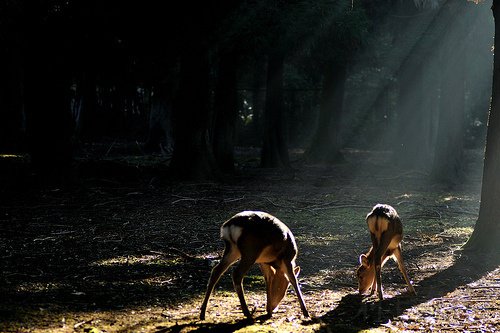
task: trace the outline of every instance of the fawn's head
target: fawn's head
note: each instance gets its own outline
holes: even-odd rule
[[[375,271],[370,263],[368,257],[364,254],[360,254],[359,261],[360,265],[357,270],[356,273],[358,280],[358,288],[360,294],[364,294],[368,292],[372,286],[375,278]]]

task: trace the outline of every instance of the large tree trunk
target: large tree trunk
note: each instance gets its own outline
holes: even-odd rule
[[[205,180],[213,178],[216,174],[216,168],[215,161],[209,140],[210,112],[209,101],[209,67],[207,49],[199,42],[192,42],[183,51],[181,57],[180,79],[178,95],[174,107],[174,150],[170,166],[174,177],[181,179]]]
[[[73,132],[73,127],[69,99],[69,89],[70,83],[68,75],[69,71],[67,55],[71,53],[61,41],[70,37],[63,34],[70,32],[64,24],[55,18],[44,19],[49,14],[42,9],[34,10],[28,6],[27,24],[39,23],[30,32],[26,42],[25,57],[25,107],[28,148],[35,173],[39,175],[41,181],[61,183],[68,180],[72,159],[72,146],[71,139]]]
[[[223,172],[232,173],[234,170],[234,148],[236,136],[236,122],[238,114],[237,70],[238,66],[238,55],[234,52],[226,52],[221,55],[217,80],[214,105],[215,117],[215,122],[213,138],[214,155],[219,168]]]
[[[144,146],[144,150],[147,152],[154,152],[171,153],[174,146],[173,136],[172,115],[172,98],[166,88],[162,87],[157,87],[154,91],[153,96],[151,97],[149,117],[148,134]]]
[[[284,114],[283,85],[284,63],[284,55],[280,52],[273,52],[269,57],[268,65],[266,99],[264,119],[264,133],[262,150],[261,155],[261,167],[289,167],[289,161],[288,150],[286,140],[286,130]]]
[[[446,77],[454,79],[444,82],[441,86],[441,91],[440,108],[436,148],[432,173],[432,178],[439,182],[451,185],[456,184],[463,180],[464,175],[463,168],[464,133],[465,109],[464,103],[465,91],[464,72],[462,68],[456,68],[453,76],[445,75]]]
[[[343,104],[347,71],[346,66],[336,65],[327,66],[323,80],[323,84],[318,125],[314,138],[307,154],[308,159],[317,162],[335,162],[343,159],[341,152],[340,128],[343,109]]]
[[[491,105],[488,123],[484,164],[480,207],[479,214],[473,233],[464,248],[471,251],[482,253],[491,253],[498,256],[498,240],[500,236],[500,204],[497,202],[500,197],[500,176],[498,172],[500,169],[500,54],[495,51],[494,56],[493,81]],[[500,36],[500,0],[494,0],[492,9],[495,22],[495,50],[500,50],[500,43],[497,37]]]
[[[434,131],[431,125],[433,118],[432,109],[428,107],[433,92],[428,83],[432,79],[423,75],[429,67],[428,60],[436,56],[436,46],[442,43],[448,34],[447,32],[454,29],[461,19],[467,3],[459,0],[450,0],[445,2],[438,12],[434,17],[422,37],[414,46],[402,65],[398,73],[398,80],[401,88],[397,106],[398,116],[398,129],[394,141],[394,148],[398,162],[401,167],[427,172],[431,170],[433,159],[434,147],[433,143]]]
[[[463,53],[463,48],[450,48],[451,43],[444,43],[447,52],[444,53],[441,65],[442,70],[441,85],[440,107],[436,148],[432,173],[433,179],[439,182],[451,185],[459,183],[464,178],[463,165],[463,158],[465,119],[465,78]]]
[[[76,96],[82,100],[80,100],[81,104],[76,120],[76,137],[91,140],[102,134],[101,126],[102,120],[98,119],[97,106],[97,95],[96,91],[97,83],[96,74],[93,68],[94,64],[88,64],[82,77],[78,91],[80,96]]]
[[[430,120],[432,115],[429,109],[425,108],[426,96],[424,89],[425,85],[425,81],[422,69],[407,68],[401,74],[399,81],[400,91],[397,105],[398,115],[397,113],[398,127],[397,134],[394,141],[396,155],[396,159],[401,167],[407,169],[420,170],[425,172],[429,171],[429,167],[432,159],[431,133]]]
[[[266,97],[265,95],[266,87],[265,89],[266,81],[266,68],[265,61],[258,59],[256,62],[253,73],[252,91],[252,125],[254,133],[256,137],[252,142],[255,142],[256,145],[260,145],[263,132],[262,119],[262,115],[264,114]]]
[[[12,45],[8,45],[0,49],[0,140],[0,153],[19,152],[22,148],[23,132],[24,122],[23,124],[22,101],[23,88],[22,83],[22,67],[20,61],[20,50]]]
[[[451,185],[459,183],[465,178],[464,171],[463,158],[465,123],[465,67],[467,63],[464,39],[467,34],[467,29],[472,23],[472,10],[466,11],[467,2],[457,2],[449,4],[445,4],[443,10],[457,10],[465,14],[455,21],[454,28],[447,31],[441,44],[442,52],[440,65],[441,71],[441,87],[440,108],[436,149],[432,173],[433,177],[436,181]],[[453,4],[455,9],[449,8]]]

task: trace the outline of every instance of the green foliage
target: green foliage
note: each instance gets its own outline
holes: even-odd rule
[[[369,25],[367,17],[360,3],[347,0],[335,2],[328,0],[315,1],[311,0],[281,1],[277,0],[271,1],[258,0],[254,1],[242,1],[239,6],[233,8],[229,14],[223,18],[213,38],[221,48],[233,48],[256,56],[278,51],[290,56],[297,53],[322,62],[335,60],[341,62],[347,62],[366,37]]]
[[[369,21],[362,6],[357,2],[351,3],[351,1],[341,1],[335,6],[323,6],[323,10],[319,12],[319,22],[316,26],[314,34],[315,38],[312,42],[310,50],[310,55],[315,62],[319,62],[323,65],[334,63],[342,65],[349,63],[355,53],[360,47],[366,38],[369,26]]]

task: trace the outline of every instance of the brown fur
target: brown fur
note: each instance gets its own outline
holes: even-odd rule
[[[223,224],[221,228],[221,236],[225,244],[224,254],[219,264],[213,268],[208,284],[204,300],[200,310],[200,319],[204,320],[209,298],[221,275],[233,264],[239,259],[238,263],[233,272],[233,285],[238,295],[243,313],[248,317],[252,317],[245,300],[242,282],[245,275],[254,262],[259,264],[266,282],[267,304],[266,309],[269,317],[282,300],[290,283],[297,294],[302,311],[305,317],[309,317],[297,280],[300,269],[295,263],[297,248],[293,235],[287,226],[276,218],[264,212],[245,211],[237,214]]]
[[[390,257],[396,261],[408,287],[409,292],[415,294],[415,291],[409,279],[404,265],[401,251],[402,229],[402,223],[395,209],[389,205],[379,204],[374,206],[371,212],[367,215],[366,220],[372,241],[372,246],[366,254],[361,254],[359,259],[360,265],[356,272],[358,280],[358,287],[360,294],[365,294],[370,290],[372,295],[377,289],[378,299],[383,300],[381,276],[381,268]]]

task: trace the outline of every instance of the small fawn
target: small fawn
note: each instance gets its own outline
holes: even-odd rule
[[[300,269],[295,263],[298,251],[294,237],[288,227],[275,217],[264,212],[252,211],[245,211],[235,215],[223,224],[221,228],[221,237],[225,244],[223,258],[213,269],[207,287],[205,297],[200,310],[200,319],[204,320],[209,297],[222,274],[235,262],[240,259],[232,274],[233,284],[239,298],[244,315],[248,318],[252,317],[245,300],[242,282],[245,275],[254,263],[258,263],[266,281],[267,303],[266,309],[269,317],[283,298],[290,283],[297,295],[303,315],[309,317],[297,279]]]
[[[408,277],[404,264],[401,251],[402,229],[402,222],[396,211],[392,206],[384,204],[377,204],[367,216],[366,221],[371,234],[372,246],[366,254],[361,254],[359,258],[360,265],[357,270],[358,285],[360,294],[365,294],[370,288],[372,296],[376,287],[379,300],[383,300],[382,284],[381,279],[381,268],[389,258],[393,258],[397,263],[407,285],[408,291],[415,295],[416,293]]]

